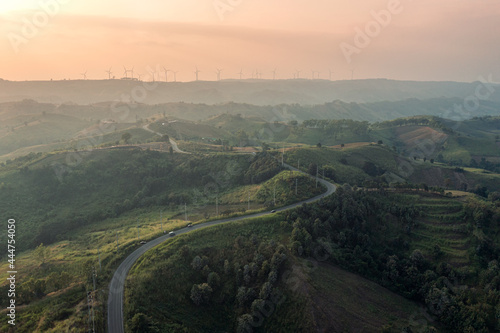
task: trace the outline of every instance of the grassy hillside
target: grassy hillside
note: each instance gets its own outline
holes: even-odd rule
[[[274,193],[276,193],[276,206],[310,197],[322,191],[311,179],[288,172],[282,172],[276,160],[267,154],[247,155],[217,154],[205,156],[163,153],[127,148],[54,154],[34,154],[14,160],[0,168],[0,203],[3,219],[16,218],[16,262],[19,282],[17,299],[19,324],[16,332],[52,332],[85,330],[88,316],[85,290],[91,289],[93,266],[98,272],[97,284],[99,289],[105,289],[111,275],[121,260],[138,246],[140,240],[148,240],[170,230],[184,227],[189,223],[202,223],[217,217],[215,212],[224,217],[248,212],[248,197],[250,193],[250,211],[255,212],[274,206]],[[106,322],[105,313],[106,293],[95,293],[98,330],[103,330]],[[0,265],[1,291],[6,293],[7,262],[4,248]],[[291,186],[296,177],[300,180],[298,196]],[[7,237],[5,229],[1,237]],[[2,331],[8,327],[0,326]]]
[[[74,134],[89,126],[89,123],[80,119],[69,116],[52,114],[46,114],[44,115],[30,115],[20,116],[5,120],[5,126],[0,133],[0,155],[3,155],[23,147],[51,143],[55,141],[65,141],[72,138]]]
[[[126,149],[124,150],[96,150],[89,152],[69,153],[48,155],[17,166],[10,164],[0,169],[0,183],[3,189],[0,200],[3,210],[25,222],[19,226],[20,249],[25,249],[43,243],[48,244],[65,237],[66,233],[73,229],[109,218],[117,217],[125,212],[143,207],[166,206],[173,208],[187,203],[191,206],[206,205],[208,201],[215,202],[215,195],[245,184],[253,179],[258,184],[279,172],[278,163],[268,157],[248,156],[217,155],[210,157],[200,157],[175,154],[162,154],[158,152]],[[264,161],[259,167],[251,167],[259,161]]]

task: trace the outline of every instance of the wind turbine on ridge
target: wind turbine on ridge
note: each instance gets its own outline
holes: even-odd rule
[[[168,73],[170,70],[165,68],[164,66],[163,68],[165,76],[165,82],[168,82]]]
[[[273,75],[273,80],[277,79],[276,78],[276,73],[277,69],[276,68],[272,71]]]
[[[221,79],[221,71],[222,73],[223,69],[216,68],[217,80],[218,81],[222,80]]]
[[[80,74],[83,76],[83,80],[87,80],[87,75],[86,77],[87,71],[85,71],[85,72]]]
[[[196,68],[195,72],[194,72],[196,77],[196,81],[200,80],[198,79],[199,77],[199,73],[202,71],[199,71],[197,66],[194,68]]]
[[[241,68],[239,74],[238,72],[239,76],[239,79],[242,80],[243,72]]]
[[[157,72],[155,71],[157,70],[151,70],[151,72],[150,72],[152,76],[152,82],[155,82],[155,77]]]
[[[108,70],[104,72],[108,73],[108,80],[111,80],[111,73],[112,75],[111,69],[112,69],[110,66],[109,70]]]

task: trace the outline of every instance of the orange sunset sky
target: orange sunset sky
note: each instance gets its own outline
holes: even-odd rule
[[[81,73],[86,72],[88,79],[104,79],[109,76],[105,71],[111,67],[115,78],[124,77],[124,66],[134,69],[135,76],[142,75],[146,80],[148,70],[165,68],[177,71],[177,81],[191,81],[195,79],[195,65],[200,69],[199,80],[216,80],[216,68],[223,69],[221,79],[238,78],[238,72],[243,71],[243,78],[251,78],[252,72],[258,70],[264,79],[273,77],[272,71],[276,68],[276,78],[290,79],[298,69],[302,78],[311,78],[314,70],[316,78],[328,79],[332,70],[332,79],[350,79],[353,69],[355,79],[382,78],[404,80],[475,81],[480,76],[492,76],[494,81],[500,81],[500,1],[496,0],[292,0],[67,0],[1,0],[0,8],[0,79],[16,80],[82,79]],[[355,44],[357,32],[369,30],[368,42]],[[356,48],[349,61],[342,50],[341,45]],[[373,13],[390,13],[390,18],[383,16],[377,24]],[[164,80],[164,73],[158,73],[157,79]]]

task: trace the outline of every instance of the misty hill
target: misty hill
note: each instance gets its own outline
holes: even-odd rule
[[[213,105],[186,103],[172,103],[149,105],[105,102],[88,105],[40,103],[32,100],[0,103],[0,160],[5,160],[35,152],[48,152],[56,149],[81,148],[109,143],[115,144],[127,132],[131,132],[133,144],[154,140],[154,134],[143,129],[145,118],[149,121],[162,119],[160,123],[176,121],[165,133],[178,139],[212,138],[219,139],[229,139],[244,130],[251,137],[270,142],[275,141],[333,144],[375,140],[381,139],[399,145],[392,138],[395,134],[387,131],[371,138],[355,133],[325,132],[313,125],[307,125],[304,132],[296,125],[312,119],[321,120],[337,120],[348,119],[360,122],[380,122],[423,115],[459,120],[460,129],[467,129],[461,125],[471,117],[500,116],[500,102],[490,101],[482,101],[473,113],[462,113],[455,111],[455,105],[463,105],[463,100],[459,98],[436,98],[427,100],[410,99],[401,101],[361,103],[337,101],[311,106],[304,106],[297,104],[283,104],[275,106],[261,106],[231,102]],[[465,135],[478,136],[484,139],[484,132],[470,129]],[[485,147],[477,142],[467,142],[470,152],[476,146]],[[230,144],[237,144],[246,140],[243,136]],[[476,123],[475,128],[484,128],[486,122]],[[467,154],[459,158],[467,162],[471,157]],[[281,124],[279,128],[273,127],[276,122]],[[398,132],[404,132],[406,128],[398,128]],[[163,133],[160,126],[155,130]],[[388,125],[399,127],[398,123]],[[456,123],[448,127],[457,127]],[[495,141],[489,138],[490,143]],[[270,130],[273,135],[269,137]]]
[[[479,83],[397,81],[384,79],[354,80],[346,81],[310,80],[301,79],[297,80],[226,80],[215,82],[211,81],[156,83],[127,80],[75,80],[53,81],[0,81],[0,102],[33,99],[40,102],[90,104],[108,101],[122,101],[121,95],[136,95],[139,103],[154,104],[177,102],[183,102],[213,104],[229,102],[246,103],[257,105],[276,105],[285,103],[289,104],[314,105],[338,100],[360,103],[382,101],[394,101],[412,98],[425,99],[444,97],[457,97],[462,99],[475,93]],[[500,86],[495,85],[495,93],[488,98],[493,101],[500,101]]]

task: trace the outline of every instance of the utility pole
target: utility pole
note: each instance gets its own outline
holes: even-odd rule
[[[316,182],[316,189],[318,185],[318,177],[319,167],[317,164]]]
[[[100,247],[98,247],[98,254],[99,264],[100,272],[102,272],[101,260],[100,251]]]
[[[91,317],[91,310],[90,306],[92,295],[88,290],[86,286],[87,301],[88,313],[88,321],[87,326],[88,324],[88,329],[89,333],[91,331],[90,327]]]
[[[162,209],[160,212],[161,229],[162,234],[164,232],[163,229],[162,214]]]
[[[250,195],[248,191],[248,206],[247,210],[250,210]]]
[[[116,241],[117,253],[119,249],[118,240],[118,235],[116,230]]]
[[[284,166],[284,147],[283,145],[282,156],[282,166]]]
[[[93,266],[93,292],[91,300],[92,321],[92,332],[96,333],[95,332],[95,314],[93,305],[94,301],[94,297],[96,288],[95,283],[96,285],[95,279],[96,275],[95,273],[95,269]]]
[[[137,240],[139,241],[140,236],[139,227],[139,219],[137,219]]]
[[[296,178],[295,187],[295,195],[297,195],[297,188],[298,182],[298,178]]]
[[[184,206],[185,210],[185,221],[187,221],[187,205],[185,202],[185,208]]]
[[[274,185],[273,198],[274,206],[276,206],[276,185]]]
[[[219,215],[218,208],[218,194],[216,194],[216,217],[220,216]]]
[[[298,159],[298,166],[297,168],[300,172],[300,159]]]

